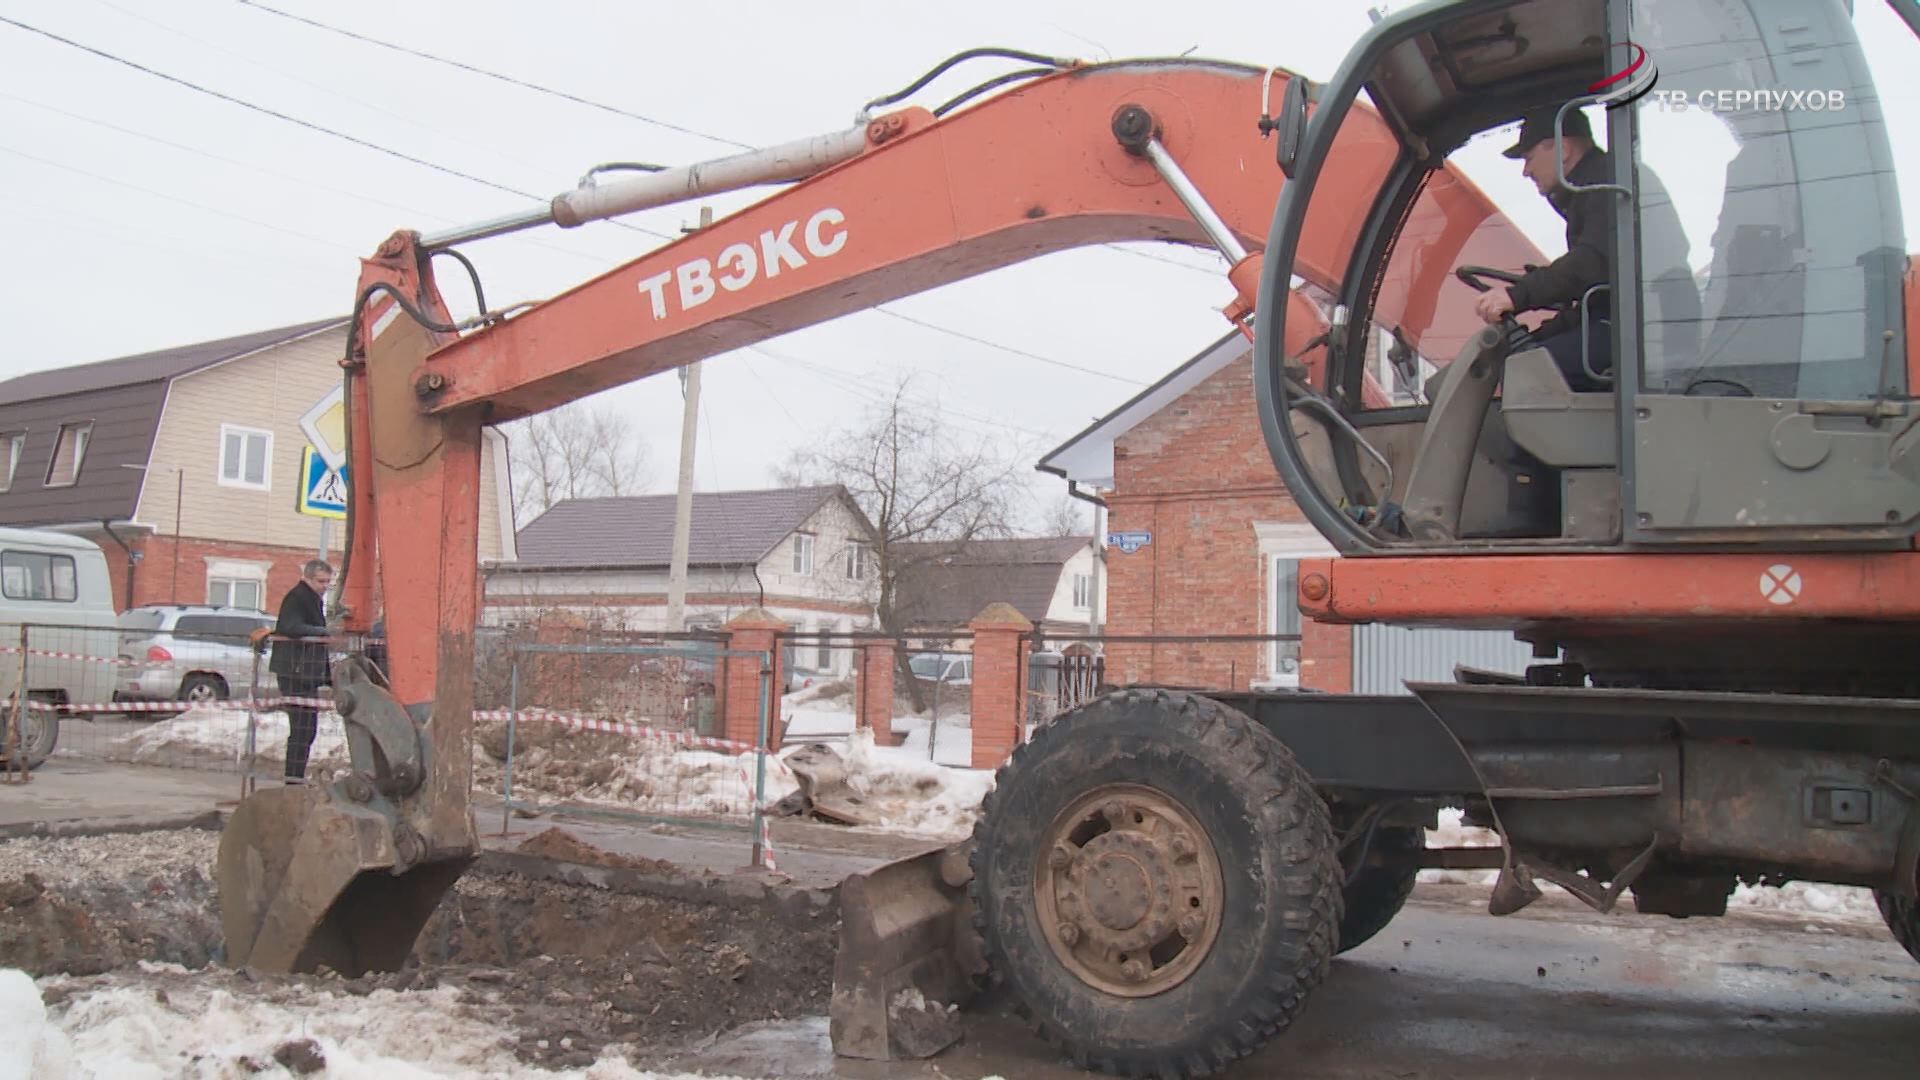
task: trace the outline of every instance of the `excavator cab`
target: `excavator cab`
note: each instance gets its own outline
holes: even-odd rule
[[[1270,447],[1298,502],[1345,555],[1507,548],[1531,551],[1780,545],[1900,549],[1920,526],[1920,465],[1908,384],[1907,249],[1886,126],[1848,3],[1771,1],[1629,0],[1578,4],[1529,0],[1421,6],[1381,22],[1321,93],[1282,197],[1265,263],[1271,300],[1297,245],[1327,230],[1345,230],[1353,257],[1333,304],[1324,386],[1288,381],[1279,356],[1262,354],[1260,384]],[[1566,312],[1586,332],[1577,368],[1555,364],[1533,333],[1539,313],[1476,331],[1444,318],[1529,268],[1491,265],[1476,253],[1511,246],[1512,219],[1534,213],[1543,234],[1563,227],[1544,199],[1474,223],[1458,213],[1468,181],[1439,169],[1465,146],[1510,136],[1512,120],[1544,106],[1586,113],[1607,174],[1560,182],[1611,217],[1609,273]],[[1378,114],[1399,145],[1365,217],[1331,212],[1348,194],[1316,183],[1322,163],[1351,156]],[[1306,404],[1339,417],[1332,438],[1310,445],[1277,420]],[[1263,303],[1269,350],[1285,335],[1287,305]],[[1384,402],[1362,393],[1369,379],[1389,391]]]

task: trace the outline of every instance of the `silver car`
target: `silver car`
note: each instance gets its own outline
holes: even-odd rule
[[[115,693],[116,700],[206,702],[249,697],[256,657],[249,645],[249,635],[258,628],[272,629],[276,619],[267,613],[243,609],[194,605],[156,605],[131,609],[118,617],[121,631],[120,657],[126,663]],[[263,685],[273,686],[262,659],[260,670]]]

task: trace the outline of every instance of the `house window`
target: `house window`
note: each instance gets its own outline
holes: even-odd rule
[[[1294,635],[1294,640],[1278,640],[1273,642],[1271,673],[1276,681],[1297,683],[1300,671],[1301,644],[1298,638],[1302,626],[1297,597],[1298,560],[1288,557],[1280,557],[1272,560],[1273,601],[1271,631],[1274,635]]]
[[[223,424],[221,428],[221,443],[219,485],[262,490],[269,490],[269,465],[272,443],[272,432]]]
[[[5,491],[11,488],[19,460],[24,450],[26,434],[24,431],[0,433],[0,491]]]
[[[73,602],[77,597],[77,576],[75,560],[70,556],[34,552],[0,551],[0,594],[9,599],[22,600]]]
[[[76,483],[81,470],[93,422],[89,421],[61,425],[57,441],[44,486],[51,487],[71,486]]]
[[[834,668],[834,650],[829,636],[831,632],[829,628],[823,625],[818,632],[820,636],[817,643],[816,670],[824,672],[831,672]]]
[[[807,533],[795,533],[793,556],[793,573],[801,575],[811,575],[814,570],[814,559],[815,537]]]
[[[236,607],[252,610],[262,610],[262,583],[254,580],[230,578],[210,578],[208,582],[207,603],[212,606],[225,607]]]
[[[207,603],[212,606],[231,607],[249,610],[265,610],[266,578],[270,563],[214,559],[207,559]]]
[[[1092,578],[1090,574],[1075,574],[1073,581],[1073,603],[1075,608],[1089,611],[1092,607]]]
[[[851,580],[859,581],[865,579],[868,573],[872,556],[870,549],[864,543],[850,542],[846,549],[846,577]]]

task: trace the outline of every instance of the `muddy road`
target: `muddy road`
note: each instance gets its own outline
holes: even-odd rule
[[[211,867],[218,834],[188,830],[0,842],[0,965],[36,974],[48,1014],[84,1052],[130,1054],[115,1032],[161,1031],[136,1049],[168,1075],[252,1075],[312,1036],[316,1053],[415,1065],[435,1075],[632,1077],[636,1070],[799,1080],[924,1080],[1080,1077],[989,1002],[969,1017],[964,1043],[933,1061],[888,1064],[834,1060],[824,1024],[837,917],[830,893],[772,888],[746,875],[689,876],[647,859],[609,857],[558,833],[544,833],[470,871],[428,927],[406,971],[357,979],[267,976],[221,969]],[[1920,1073],[1920,969],[1876,922],[1754,911],[1719,921],[1593,915],[1559,895],[1504,921],[1482,915],[1484,888],[1425,884],[1399,920],[1368,945],[1340,959],[1294,1030],[1227,1076],[1444,1078],[1603,1077],[1909,1077]],[[194,1039],[197,1026],[225,1032]]]

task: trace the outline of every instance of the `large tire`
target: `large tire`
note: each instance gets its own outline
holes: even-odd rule
[[[1875,890],[1875,898],[1885,921],[1893,936],[1913,958],[1920,961],[1920,905],[1912,899],[1881,890]]]
[[[1000,771],[976,827],[972,890],[992,979],[1041,1037],[1061,1048],[1078,1066],[1129,1076],[1182,1078],[1208,1075],[1251,1052],[1289,1026],[1328,970],[1341,918],[1340,872],[1327,808],[1285,745],[1242,713],[1195,694],[1133,689],[1095,699],[1040,728]],[[1162,934],[1170,882],[1179,930],[1143,951],[1117,934]],[[1135,924],[1114,903],[1136,876],[1142,904],[1160,903]],[[1125,960],[1128,947],[1147,964],[1113,981],[1111,965],[1089,975],[1090,965]],[[1077,808],[1098,805],[1090,817]]]
[[[1424,830],[1416,827],[1376,828],[1368,847],[1369,852],[1387,856],[1405,855],[1407,865],[1368,866],[1363,868],[1343,889],[1344,911],[1340,925],[1337,952],[1344,953],[1371,939],[1388,925],[1405,905],[1414,888],[1419,868],[1412,857],[1425,847]]]
[[[33,770],[39,769],[55,750],[59,734],[60,714],[50,709],[29,709],[19,735],[26,766]],[[0,704],[6,710],[5,723],[0,725],[0,759],[7,756],[6,727],[12,724],[16,715],[14,704],[8,701]]]

